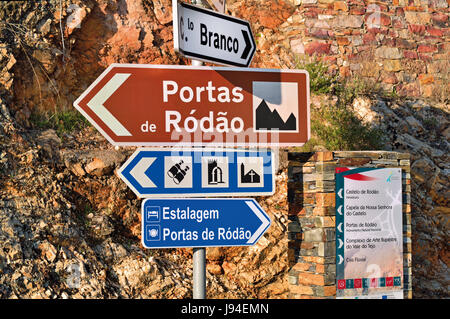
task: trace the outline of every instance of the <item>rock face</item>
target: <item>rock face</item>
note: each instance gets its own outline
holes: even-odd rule
[[[73,102],[107,66],[114,63],[185,64],[191,63],[175,53],[173,47],[171,1],[167,0],[76,0],[72,1],[45,0],[0,2],[0,298],[113,298],[118,297],[179,298],[191,296],[191,251],[186,249],[149,251],[139,246],[140,226],[140,200],[115,176],[115,171],[132,152],[131,148],[113,149],[94,128],[60,136],[53,130],[33,130],[32,114],[37,111],[71,110]],[[386,88],[395,88],[400,94],[448,99],[448,1],[410,2],[395,0],[369,5],[362,1],[300,0],[231,0],[227,2],[231,13],[250,22],[258,46],[251,67],[295,69],[295,54],[318,55],[331,64],[330,69],[344,76],[356,74],[386,83]],[[365,119],[383,127],[388,134],[387,149],[411,152],[413,199],[413,297],[448,297],[448,172],[448,145],[449,133],[448,105],[440,107],[418,101],[391,104],[387,101],[369,102],[361,99],[354,109]],[[286,168],[282,165],[277,178],[277,189],[274,197],[257,199],[272,218],[273,225],[256,246],[249,248],[208,249],[208,297],[238,298],[259,297],[282,298],[287,297],[287,239]]]
[[[353,105],[356,112],[363,119],[381,128],[387,135],[386,149],[408,152],[411,154],[411,193],[412,211],[411,216],[413,279],[413,298],[448,298],[449,268],[449,239],[450,233],[448,225],[449,217],[449,191],[450,173],[449,112],[448,105],[432,105],[420,100],[400,103],[380,100],[357,99]]]
[[[133,63],[184,64],[183,60],[176,56],[173,50],[171,0],[149,1],[92,1],[73,1],[69,3],[52,0],[33,3],[0,3],[2,19],[0,42],[7,44],[0,52],[0,67],[2,87],[8,90],[14,85],[14,90],[9,92],[14,103],[11,107],[15,116],[20,123],[27,126],[31,110],[41,110],[67,109],[71,107],[73,102],[100,73],[111,63]]]
[[[9,115],[6,108],[0,115],[0,159],[0,298],[186,298],[192,296],[192,249],[145,250],[140,244],[140,200],[115,176],[115,171],[131,153],[131,149],[116,151],[103,140],[95,141],[99,136],[95,129],[89,128],[70,138],[69,143],[63,143],[53,130],[39,131],[20,131]],[[277,192],[272,198],[258,201],[271,217],[273,225],[254,247],[208,248],[208,298],[277,298],[286,297],[288,290],[284,275],[287,269],[286,206],[286,172],[282,170],[277,176]]]

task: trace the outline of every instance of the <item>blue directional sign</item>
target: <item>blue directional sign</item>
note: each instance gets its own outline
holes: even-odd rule
[[[119,170],[119,176],[133,191],[139,198],[152,197],[162,198],[171,197],[237,196],[253,196],[272,195],[275,189],[274,182],[274,164],[273,153],[269,150],[208,149],[202,148],[195,149],[179,148],[164,149],[158,148],[141,148],[136,151]]]
[[[206,199],[147,199],[142,202],[142,244],[147,248],[205,247],[240,246],[249,246],[255,244],[271,224],[271,220],[254,199],[246,198],[229,198],[225,199],[210,198]]]

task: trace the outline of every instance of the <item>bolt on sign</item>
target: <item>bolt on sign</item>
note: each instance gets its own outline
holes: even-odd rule
[[[75,107],[100,131],[108,141],[117,146],[257,146],[301,146],[310,138],[309,75],[305,70],[291,70],[163,65],[111,64],[74,103]]]

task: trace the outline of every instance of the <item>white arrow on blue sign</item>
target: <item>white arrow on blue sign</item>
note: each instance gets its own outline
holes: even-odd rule
[[[255,196],[272,195],[275,189],[274,180],[274,160],[271,149],[257,150],[219,149],[196,148],[198,149],[178,148],[165,149],[159,148],[140,148],[125,162],[118,172],[120,177],[133,191],[140,198],[152,197],[161,198],[177,197],[232,196]]]
[[[271,224],[270,218],[253,198],[229,198],[225,199],[209,198],[207,199],[145,199],[142,204],[142,243],[144,247],[149,248],[209,247],[238,246],[253,246],[265,232]]]

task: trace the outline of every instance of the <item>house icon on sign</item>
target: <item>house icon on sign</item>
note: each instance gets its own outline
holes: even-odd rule
[[[260,175],[256,173],[253,169],[250,169],[246,174],[245,171],[244,163],[241,163],[241,183],[260,183]]]

